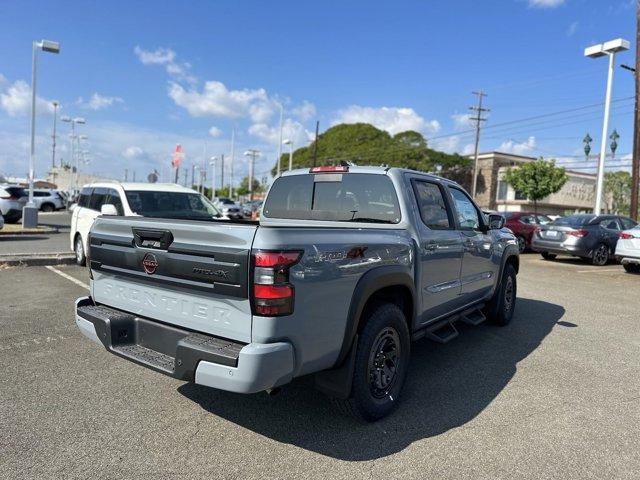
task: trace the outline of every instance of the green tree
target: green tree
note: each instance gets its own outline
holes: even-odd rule
[[[239,187],[235,190],[238,195],[249,195],[249,177],[245,176],[241,181]],[[255,177],[253,180],[253,190],[254,194],[264,192],[264,185],[259,182]]]
[[[612,209],[614,213],[622,215],[629,215],[632,180],[630,173],[625,171],[617,171],[615,172],[606,172],[604,178],[604,189],[607,194],[609,194],[612,204]]]
[[[451,178],[463,184],[468,183],[467,179],[471,163],[469,158],[454,154],[448,154],[430,149],[424,137],[417,131],[405,131],[392,136],[387,132],[365,123],[341,124],[331,127],[320,135],[318,141],[317,166],[337,164],[342,160],[351,162],[357,165],[385,165],[432,172],[439,171],[441,175]],[[293,154],[293,168],[309,168],[313,163],[314,141],[309,146],[297,149]],[[281,165],[288,165],[288,152],[281,156]],[[271,174],[277,173],[275,165]]]
[[[518,167],[507,169],[504,180],[516,190],[534,202],[534,211],[537,215],[537,202],[542,199],[560,190],[568,179],[565,169],[561,167],[556,167],[554,160],[546,161],[541,156],[538,160],[526,163]]]

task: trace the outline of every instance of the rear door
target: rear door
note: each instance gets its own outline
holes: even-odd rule
[[[452,198],[456,217],[456,225],[461,236],[464,253],[462,261],[462,268],[460,278],[462,289],[463,304],[467,304],[484,298],[492,289],[498,269],[497,264],[493,262],[493,243],[492,238],[484,227],[484,220],[479,210],[469,196],[461,189],[450,185],[448,188]]]
[[[460,306],[461,298],[460,274],[462,262],[462,238],[456,228],[452,212],[443,186],[438,183],[414,177],[411,182],[420,217],[417,222],[419,240],[418,257],[420,270],[419,275],[422,298],[423,312],[420,322],[425,323],[446,313]]]
[[[98,303],[185,328],[243,342],[251,342],[251,309],[248,292],[250,252],[257,226],[209,221],[174,220],[131,217],[101,217],[96,220],[91,233],[90,264],[92,275],[92,297]]]

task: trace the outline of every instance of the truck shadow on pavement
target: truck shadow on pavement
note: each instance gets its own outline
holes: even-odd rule
[[[199,404],[207,411],[273,440],[293,445],[337,459],[349,461],[371,460],[399,452],[415,441],[434,436],[463,425],[476,417],[496,398],[515,375],[518,363],[534,351],[564,315],[564,308],[555,304],[531,299],[519,298],[512,324],[502,328],[486,324],[471,328],[458,322],[460,336],[449,343],[442,346],[423,339],[413,344],[411,364],[402,399],[398,409],[385,419],[373,424],[362,424],[341,415],[333,408],[327,398],[313,388],[313,381],[310,377],[302,378],[283,388],[281,393],[272,397],[265,394],[242,395],[219,391],[192,384],[181,385],[178,390],[181,394]],[[217,441],[212,438],[212,447]]]

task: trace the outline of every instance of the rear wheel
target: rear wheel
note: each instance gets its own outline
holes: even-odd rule
[[[624,263],[623,266],[626,272],[631,273],[640,273],[640,265],[631,263]]]
[[[516,271],[513,265],[509,263],[505,266],[500,283],[494,295],[487,306],[486,311],[487,317],[495,324],[502,326],[508,325],[512,319],[515,307],[517,295],[517,280]]]
[[[609,256],[610,254],[608,246],[604,244],[599,244],[593,251],[591,257],[591,263],[596,266],[603,266],[607,264],[609,260]]]
[[[526,247],[526,240],[525,238],[521,236],[517,236],[518,247],[519,253],[523,253],[525,251]]]
[[[542,257],[546,260],[554,260],[557,256],[556,254],[552,254],[548,252],[541,252]]]
[[[76,258],[76,263],[81,266],[85,266],[86,262],[86,255],[85,253],[82,239],[80,235],[77,235],[75,241],[74,247]]]
[[[363,328],[358,337],[351,394],[347,400],[334,399],[334,402],[342,412],[361,420],[370,422],[386,417],[396,406],[405,380],[409,362],[410,344],[409,332],[404,314],[395,304],[383,303],[370,309]]]
[[[46,212],[52,212],[55,210],[54,205],[50,204],[51,203],[46,203],[41,206],[41,211]]]

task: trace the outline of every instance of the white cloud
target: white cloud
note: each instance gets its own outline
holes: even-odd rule
[[[12,84],[8,85],[0,95],[0,108],[6,112],[10,117],[24,116],[30,114],[31,104],[31,88],[29,84],[21,80],[17,80]],[[36,110],[38,114],[48,114],[53,113],[52,101],[37,97],[36,100]],[[0,87],[7,84],[6,80],[3,76],[0,83]]]
[[[534,150],[537,144],[534,136],[530,136],[525,142],[517,142],[514,140],[509,140],[504,142],[499,146],[497,150],[501,152],[507,153],[511,153],[519,155],[525,155],[529,153]]]
[[[144,50],[139,45],[134,48],[135,54],[143,65],[157,65],[164,66],[167,73],[172,77],[178,80],[185,81],[191,84],[195,84],[198,80],[188,73],[191,67],[190,63],[184,62],[178,63],[176,60],[177,55],[173,50],[159,46],[155,51]]]
[[[94,92],[88,101],[84,101],[82,97],[78,98],[76,103],[83,108],[89,109],[95,111],[105,109],[112,106],[116,103],[124,103],[123,99],[119,97],[104,96]]]
[[[294,142],[294,148],[299,148],[308,145],[313,137],[312,132],[306,130],[302,124],[292,119],[286,119],[283,123],[283,140],[290,139]],[[262,140],[269,145],[276,145],[276,150],[280,137],[279,125],[275,126],[269,126],[264,123],[257,123],[249,126],[248,133]]]
[[[300,105],[295,107],[290,112],[302,121],[306,121],[316,116],[316,108],[314,104],[306,100]]]
[[[534,8],[555,8],[560,6],[564,4],[566,0],[528,0],[529,7]]]
[[[216,138],[220,137],[222,134],[223,133],[222,130],[214,126],[212,126],[209,130],[208,132],[211,137]]]
[[[393,135],[408,130],[413,130],[428,134],[434,133],[440,130],[440,123],[436,120],[432,120],[428,121],[419,115],[411,108],[389,107],[382,107],[378,108],[353,105],[338,111],[336,116],[332,122],[333,125],[343,123],[369,123],[380,129],[385,130]]]
[[[173,63],[175,59],[176,55],[173,50],[160,47],[153,51],[148,51],[143,49],[139,46],[134,47],[134,53],[138,56],[139,60],[145,65],[163,65]]]
[[[132,159],[141,158],[144,154],[144,153],[143,149],[137,146],[128,146],[122,153],[123,156],[128,159]]]
[[[473,126],[471,122],[471,114],[467,113],[462,114],[453,114],[451,117],[454,123],[454,128],[457,130],[464,130],[468,129]]]
[[[571,23],[567,29],[566,34],[569,37],[573,36],[576,32],[578,28],[579,23],[576,21],[575,21]]]
[[[268,96],[267,92],[263,88],[257,89],[230,90],[220,81],[207,81],[201,91],[191,88],[187,90],[180,84],[173,82],[169,83],[169,96],[177,105],[187,110],[190,115],[195,117],[214,116],[228,118],[249,118],[255,123],[264,123],[272,116],[277,106],[276,102]]]

